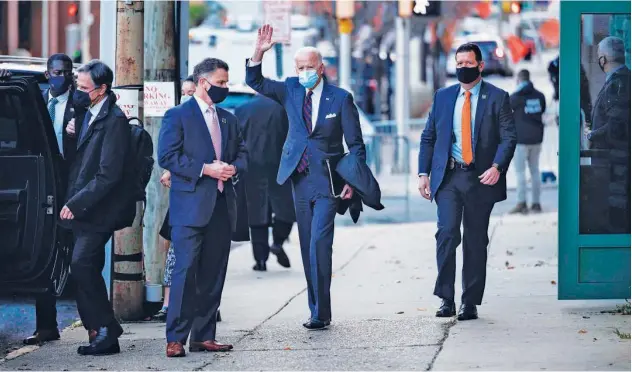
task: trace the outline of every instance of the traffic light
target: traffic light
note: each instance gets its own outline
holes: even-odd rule
[[[77,16],[78,12],[78,5],[76,2],[72,2],[68,5],[67,10],[68,16],[72,18]]]
[[[441,10],[441,1],[437,0],[413,0],[413,16],[433,17],[440,16]]]
[[[516,14],[521,13],[522,9],[522,1],[503,1],[502,4],[502,9],[504,13],[509,13]]]

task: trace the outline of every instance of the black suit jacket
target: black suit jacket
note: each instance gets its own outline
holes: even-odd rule
[[[66,204],[75,217],[70,224],[73,229],[106,232],[114,231],[131,225],[135,216],[135,204],[132,200],[131,179],[134,175],[130,173],[131,168],[129,164],[132,159],[130,152],[131,130],[125,115],[116,104],[116,96],[110,92],[105,103],[89,128],[85,137],[78,141],[75,159],[71,166]],[[84,117],[76,116],[77,133]]]

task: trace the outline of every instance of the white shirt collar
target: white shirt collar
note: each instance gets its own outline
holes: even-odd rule
[[[66,92],[56,97],[55,97],[58,101],[59,103],[67,101],[69,97],[70,90],[69,88]],[[51,99],[54,98],[50,92],[50,89],[49,91],[49,96],[48,101],[49,103]]]
[[[323,90],[324,84],[325,83],[323,78],[321,78],[321,80],[317,86],[313,89],[313,95],[317,96],[321,95]],[[309,90],[310,89],[306,89],[306,95]]]
[[[194,94],[193,96],[197,103],[200,108],[200,109],[204,114],[209,108],[213,108],[214,112],[215,110],[215,105],[209,105],[196,95]]]
[[[101,110],[101,109],[105,103],[108,99],[108,97],[105,97],[105,98],[95,105],[90,108],[89,110],[92,115],[93,120],[94,120]]]

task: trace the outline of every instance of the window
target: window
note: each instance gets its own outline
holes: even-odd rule
[[[582,17],[580,87],[579,97],[581,122],[580,181],[580,234],[630,234],[630,147],[631,108],[630,95],[631,80],[630,73],[630,16],[621,14],[584,14]]]

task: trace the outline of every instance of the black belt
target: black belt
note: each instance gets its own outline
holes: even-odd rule
[[[456,161],[456,159],[452,157],[450,157],[448,163],[448,169],[451,170],[459,170],[470,171],[475,169],[475,165],[474,163],[466,164]]]

